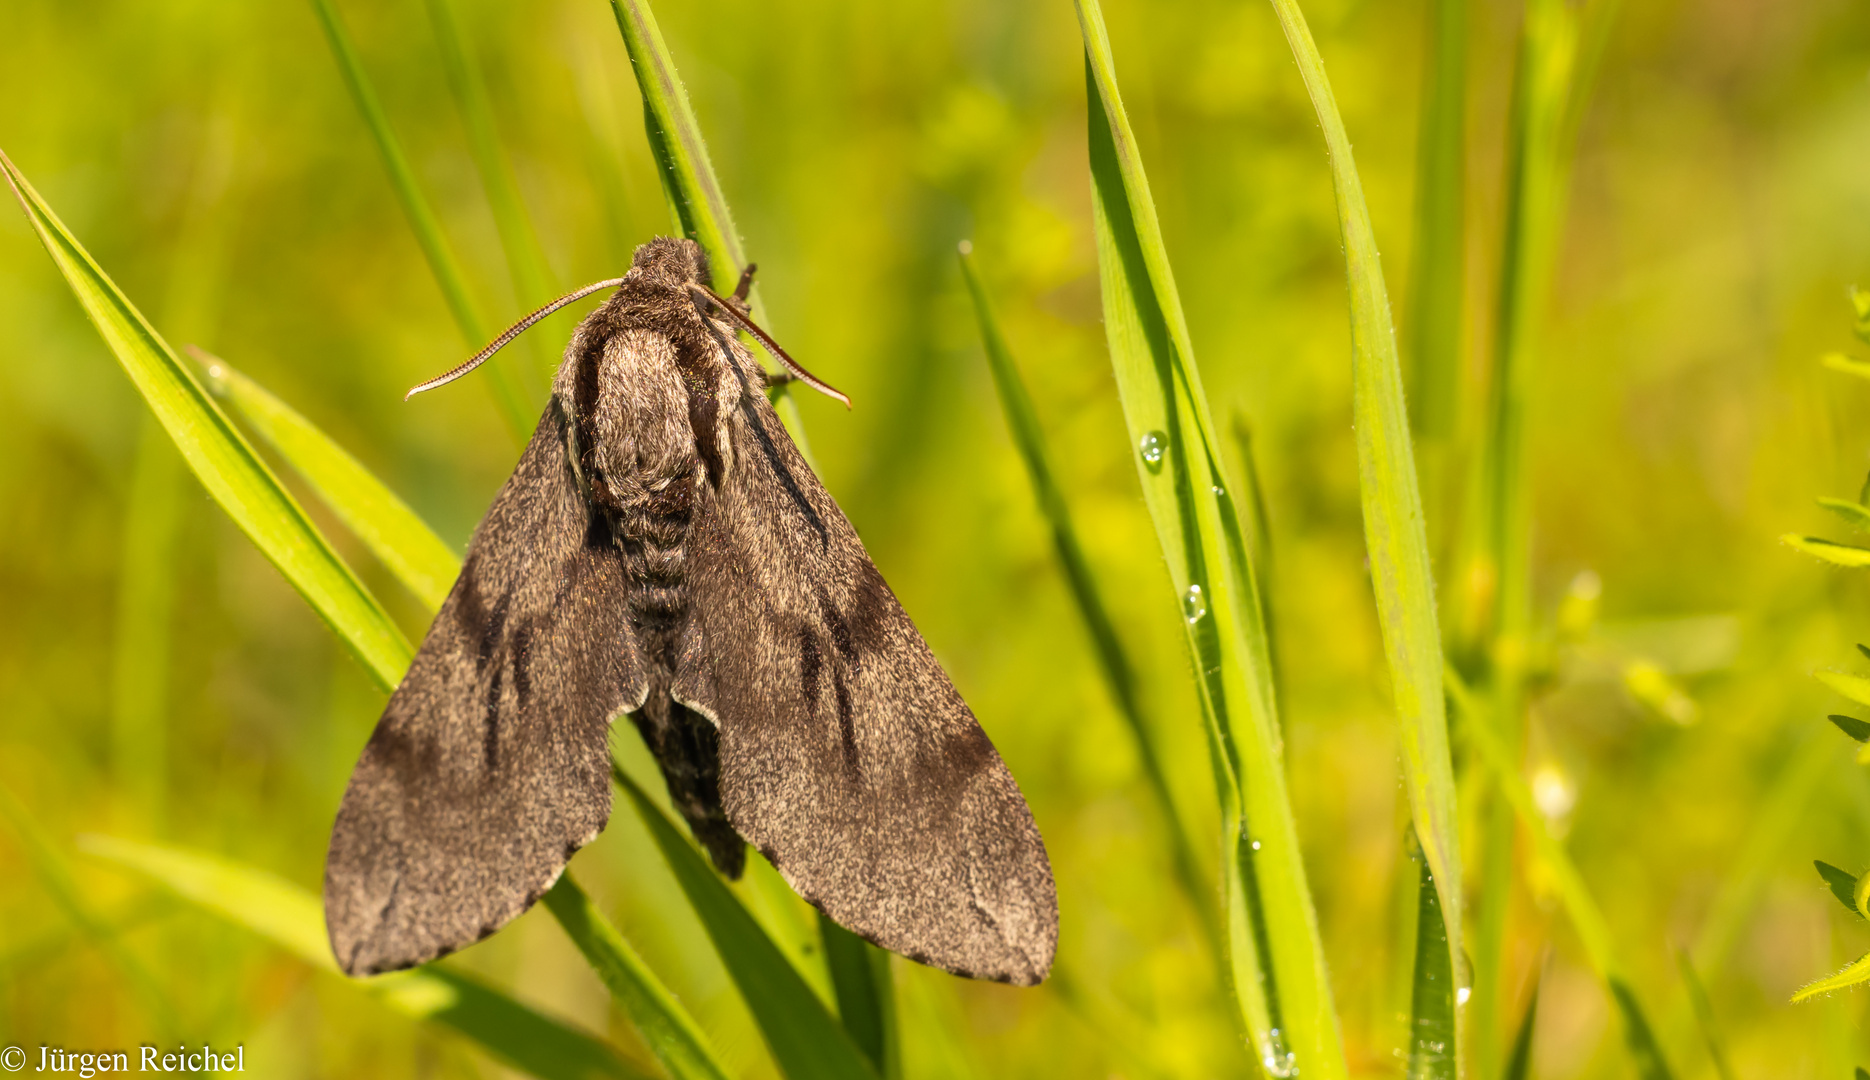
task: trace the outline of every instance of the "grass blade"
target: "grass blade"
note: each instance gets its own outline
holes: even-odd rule
[[[1352,329],[1353,410],[1367,554],[1397,710],[1404,781],[1424,857],[1438,891],[1452,957],[1462,955],[1462,881],[1456,803],[1443,694],[1441,636],[1435,608],[1435,593],[1388,297],[1363,188],[1321,58],[1296,0],[1272,0],[1321,124],[1330,157],[1345,253]]]
[[[1844,544],[1815,537],[1809,537],[1788,533],[1781,537],[1782,542],[1796,550],[1836,565],[1851,568],[1870,566],[1870,550],[1860,546]]]
[[[220,358],[198,351],[194,355],[203,364],[209,390],[232,407],[253,430],[298,472],[325,504],[429,610],[438,609],[460,572],[460,559],[396,494],[295,410]]]
[[[888,954],[872,946],[818,912],[818,924],[842,1024],[883,1080],[898,1080],[902,1073],[899,1034],[895,1028],[896,1023]]]
[[[756,1020],[782,1073],[797,1080],[873,1080],[877,1075],[856,1044],[779,949],[693,845],[627,773],[613,764],[613,777],[635,807],[703,925]]]
[[[465,275],[433,211],[421,189],[332,0],[312,0],[347,85],[375,141],[399,201],[451,313],[469,349],[478,349],[491,336],[474,300]],[[490,390],[516,444],[523,445],[534,429],[545,398],[541,389],[529,385],[497,357],[487,364]]]
[[[1458,1074],[1454,969],[1438,893],[1427,861],[1422,860],[1419,877],[1417,929],[1407,1075],[1410,1080],[1453,1080]]]
[[[514,1067],[547,1080],[645,1076],[603,1041],[540,1013],[467,975],[433,965],[365,980],[345,980],[407,1016],[448,1026]],[[268,940],[313,967],[339,976],[325,934],[322,905],[317,897],[269,873],[204,853],[93,835],[82,840],[85,851],[149,877],[182,898]]]
[[[1119,711],[1130,727],[1147,782],[1169,834],[1171,861],[1179,882],[1218,956],[1222,948],[1219,928],[1205,899],[1209,894],[1192,841],[1174,803],[1168,778],[1136,689],[1134,671],[1085,558],[1068,505],[1051,468],[1044,438],[1033,403],[994,317],[987,293],[973,266],[968,244],[962,245],[960,265],[973,302],[991,372],[1006,419],[1030,479],[1039,508],[1050,526],[1054,547],[1075,602],[1091,636],[1099,666]]]
[[[1667,1080],[1671,1073],[1639,1001],[1617,961],[1608,924],[1562,844],[1552,834],[1511,754],[1466,686],[1451,667],[1444,681],[1465,722],[1461,727],[1526,832],[1532,837],[1537,856],[1552,876],[1561,903],[1594,969],[1605,983],[1622,1017],[1625,1040],[1643,1080]]]
[[[33,226],[81,305],[207,491],[384,686],[394,686],[412,655],[409,644],[375,599],[319,532],[190,371],[68,231],[8,159],[0,153],[0,165]]]
[[[1226,476],[1142,164],[1118,92],[1109,40],[1096,0],[1077,0],[1085,46],[1093,209],[1107,337],[1143,492],[1164,553],[1192,658],[1223,809],[1223,873],[1230,976],[1243,1023],[1267,1072],[1336,1079],[1347,1071],[1311,898],[1286,789],[1273,681],[1258,589]]]
[[[568,874],[562,875],[542,899],[636,1026],[663,1067],[678,1080],[726,1080],[728,1073],[715,1059],[699,1026],[654,975],[626,940],[602,916]]]
[[[1791,1003],[1797,1004],[1822,995],[1870,982],[1870,953],[1866,955],[1834,974],[1820,979],[1799,988],[1790,999]]]
[[[1531,994],[1521,1019],[1505,1069],[1502,1074],[1502,1080],[1527,1080],[1531,1073],[1531,1055],[1539,995],[1539,983],[1535,981]]]
[[[147,1014],[165,1035],[172,1037],[182,1034],[182,1027],[170,1003],[170,996],[135,955],[129,951],[110,922],[93,911],[63,852],[8,788],[0,784],[0,815],[11,827],[43,888],[77,931],[107,956],[140,1000]]]
[[[1414,377],[1409,398],[1417,432],[1426,444],[1444,443],[1453,435],[1458,404],[1465,263],[1467,18],[1465,0],[1434,0],[1428,7],[1428,28],[1424,64],[1424,100],[1418,140],[1416,212],[1409,325],[1410,350]]]
[[[1728,1063],[1712,1004],[1694,967],[1692,959],[1687,950],[1677,948],[1676,957],[1693,1010],[1708,1050],[1711,1061],[1720,1080],[1736,1080]]]
[[[747,259],[682,82],[646,0],[611,0],[612,10],[628,51],[644,105],[646,132],[664,190],[674,212],[676,224],[682,234],[696,240],[709,255],[714,289],[724,295],[733,290]],[[811,457],[796,405],[783,385],[772,392],[776,410],[808,463]],[[754,319],[771,331],[756,284],[750,296]]]

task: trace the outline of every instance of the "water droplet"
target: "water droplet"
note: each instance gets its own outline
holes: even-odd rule
[[[1166,448],[1166,437],[1161,431],[1150,431],[1143,435],[1139,441],[1139,452],[1145,465],[1152,473],[1160,471]]]
[[[213,364],[208,369],[208,375],[212,378],[217,380],[222,378],[224,374],[223,368],[218,364]]]
[[[1251,842],[1251,849],[1258,852],[1261,848],[1261,842],[1256,840]]]
[[[1203,590],[1199,584],[1191,584],[1187,589],[1183,597],[1184,610],[1187,621],[1192,624],[1201,619],[1207,612]]]
[[[1456,1002],[1457,1006],[1465,1005],[1468,1001],[1471,995],[1471,988],[1467,987],[1459,987],[1456,992]]]
[[[1212,494],[1218,499],[1223,499],[1227,496],[1225,490],[1221,486],[1215,485],[1210,487]]]
[[[1267,1075],[1284,1080],[1298,1076],[1299,1072],[1295,1054],[1287,1048],[1279,1029],[1274,1028],[1269,1030],[1267,1039],[1262,1052],[1262,1063]]]

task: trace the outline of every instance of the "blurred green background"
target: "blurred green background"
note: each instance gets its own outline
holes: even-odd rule
[[[1870,385],[1818,367],[1821,352],[1853,349],[1847,287],[1870,278],[1870,9],[1842,0],[1624,4],[1581,123],[1570,201],[1533,375],[1529,433],[1535,610],[1571,628],[1530,718],[1528,776],[1598,899],[1679,1076],[1713,1075],[1673,954],[1691,948],[1737,1076],[1843,1076],[1870,1057],[1862,992],[1789,1006],[1791,991],[1870,949],[1870,932],[1826,894],[1809,861],[1870,865],[1870,789],[1822,715],[1845,706],[1809,677],[1870,637],[1866,582],[1781,546],[1785,531],[1848,538],[1812,497],[1855,495],[1870,464]],[[1140,495],[1106,356],[1091,231],[1081,40],[1068,4],[728,2],[658,6],[781,343],[857,405],[799,398],[820,473],[1022,783],[1053,855],[1063,914],[1059,977],[1035,992],[971,983],[896,961],[909,1076],[1218,1076],[1253,1070],[1195,919],[1178,892],[1130,735],[1111,706],[997,404],[953,253],[967,237],[1033,393],[1095,568],[1134,657],[1185,816],[1213,837],[1217,810],[1172,594]],[[259,864],[315,891],[337,798],[383,702],[361,670],[186,472],[11,204],[0,218],[0,781],[73,861],[83,902],[115,928],[191,1041],[240,1042],[262,1075],[502,1075],[465,1042],[391,1013],[345,984],[75,851],[84,832],[173,841]],[[469,354],[405,221],[309,4],[8,2],[0,53],[0,145],[171,342],[201,344],[257,378],[346,445],[459,547],[518,456],[486,388],[471,381],[403,405],[402,391]],[[1251,425],[1275,551],[1273,599],[1292,791],[1354,1075],[1401,1075],[1413,882],[1386,669],[1363,564],[1342,257],[1318,125],[1268,5],[1113,1],[1105,16],[1214,409]],[[622,273],[633,245],[670,228],[621,39],[600,0],[456,3],[557,289]],[[158,1019],[118,958],[75,930],[11,832],[0,831],[0,1042],[117,1049],[153,1039]],[[546,298],[516,295],[423,3],[341,4],[371,76],[492,322],[502,324]],[[1305,5],[1356,148],[1399,317],[1407,312],[1425,4],[1316,0]],[[1460,447],[1476,426],[1500,234],[1503,137],[1519,5],[1471,4],[1467,363],[1455,449],[1423,473],[1446,626],[1457,623]],[[622,812],[573,867],[740,1071],[772,1075],[758,1032],[641,828]],[[1509,921],[1514,1001],[1543,969],[1535,1076],[1630,1075],[1609,1002],[1535,871]],[[635,1038],[556,925],[537,911],[454,961],[633,1050]],[[421,608],[315,505],[312,512],[416,639]],[[505,363],[548,364],[571,325],[559,317]],[[1636,660],[1663,670],[1689,701],[1647,694]]]

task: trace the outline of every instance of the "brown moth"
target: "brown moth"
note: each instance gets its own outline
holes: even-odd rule
[[[803,897],[846,928],[885,948],[961,975],[1033,985],[1049,973],[1058,933],[1055,887],[1043,842],[1014,779],[868,556],[849,522],[802,459],[763,392],[768,376],[734,331],[752,330],[797,378],[843,399],[787,358],[744,314],[751,267],[730,300],[711,293],[705,253],[691,240],[656,239],[638,249],[628,276],[574,293],[617,287],[573,334],[537,432],[470,542],[462,572],[362,754],[334,825],[323,890],[331,948],[344,971],[360,976],[421,964],[486,937],[531,906],[606,823],[611,805],[608,739],[613,718],[627,712],[661,766],[673,801],[722,873],[737,878],[751,842]],[[538,317],[532,316],[467,364],[417,391],[461,376]]]

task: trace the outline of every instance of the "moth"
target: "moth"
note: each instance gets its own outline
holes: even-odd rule
[[[359,976],[418,965],[489,936],[539,899],[610,815],[610,727],[626,713],[660,764],[672,801],[722,874],[738,878],[751,842],[803,897],[844,927],[888,950],[961,975],[1032,986],[1047,976],[1058,936],[1055,886],[1043,841],[1014,778],[868,556],[851,525],[795,448],[764,392],[769,377],[735,331],[753,332],[797,379],[850,403],[786,356],[746,315],[752,266],[729,299],[710,291],[707,256],[692,240],[659,238],[638,248],[627,276],[578,291],[520,322],[470,362],[410,394],[457,379],[543,315],[590,291],[615,290],[576,330],[554,380],[550,402],[516,468],[471,538],[461,573],[361,755],[334,824],[323,889],[330,944],[342,969]]]

